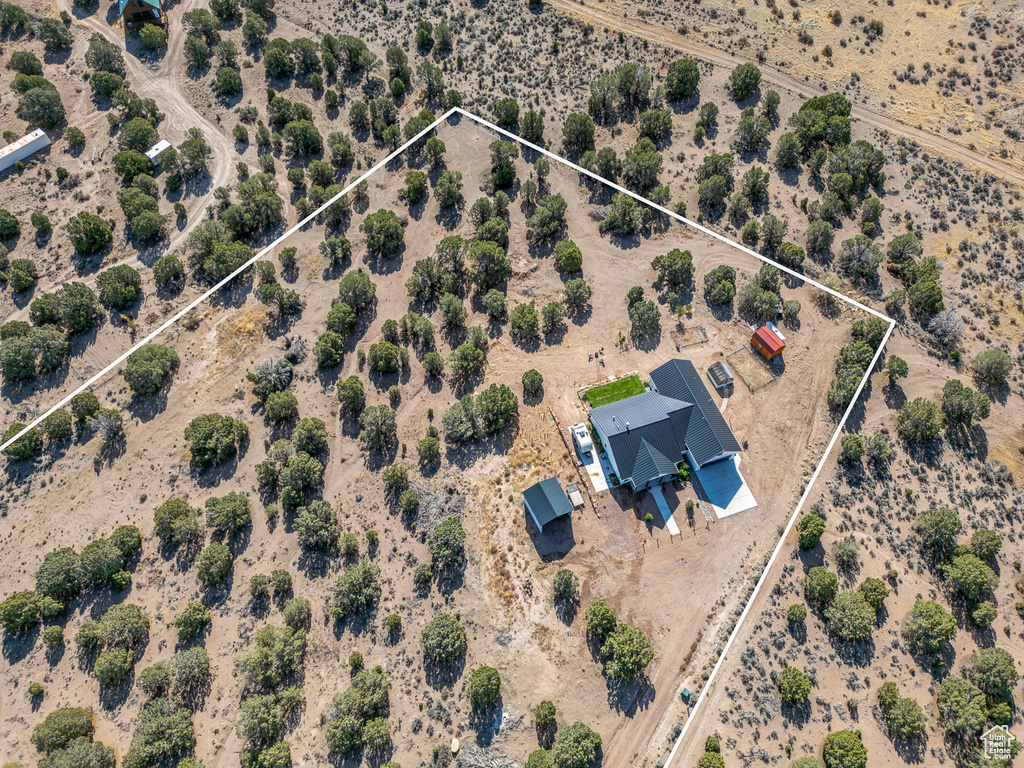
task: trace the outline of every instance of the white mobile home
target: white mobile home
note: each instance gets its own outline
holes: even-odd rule
[[[47,135],[41,128],[36,130],[8,145],[0,150],[0,171],[10,168],[18,161],[23,160],[51,144]]]
[[[165,139],[159,141],[144,154],[154,165],[159,165],[160,161],[159,158],[164,152],[172,147],[171,143]]]

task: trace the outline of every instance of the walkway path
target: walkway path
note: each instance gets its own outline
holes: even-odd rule
[[[666,530],[672,535],[678,535],[681,531],[673,518],[673,514],[669,508],[661,485],[657,485],[649,490],[654,499],[665,522]]]

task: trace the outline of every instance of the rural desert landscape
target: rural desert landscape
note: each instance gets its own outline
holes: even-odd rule
[[[1017,750],[1024,607],[1019,536],[1024,472],[1024,262],[1019,65],[1024,11],[1014,4],[622,3],[343,3],[133,0],[86,4],[0,3],[0,116],[8,149],[0,152],[0,390],[4,480],[0,496],[0,759],[5,768],[436,766],[520,768],[945,765],[1010,765]]]

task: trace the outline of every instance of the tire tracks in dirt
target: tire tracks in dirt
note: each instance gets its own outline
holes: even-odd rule
[[[60,0],[55,9],[71,13],[73,27],[92,33],[97,33],[120,48],[124,55],[127,86],[141,97],[153,99],[164,116],[160,126],[161,138],[166,138],[174,144],[180,143],[190,128],[200,128],[211,149],[211,156],[207,166],[208,188],[204,194],[187,197],[181,200],[187,211],[186,225],[156,246],[167,254],[181,247],[193,229],[206,219],[206,208],[214,201],[213,192],[218,186],[226,186],[231,181],[233,144],[213,121],[209,120],[191,104],[185,91],[185,73],[184,41],[186,34],[180,23],[171,23],[166,51],[155,68],[134,56],[125,46],[123,28],[110,26],[98,13],[83,17],[76,16],[71,0]],[[76,120],[79,127],[94,128],[103,122],[102,113],[91,107],[84,117]],[[127,263],[137,268],[146,266],[133,251],[123,257],[110,260],[104,267]],[[203,5],[199,0],[187,0],[173,9],[174,22],[183,12]],[[74,55],[84,57],[90,35],[81,36],[75,43]],[[76,280],[95,288],[98,271]],[[27,305],[6,319],[24,319],[29,315]],[[58,286],[38,284],[36,290],[53,290]],[[91,97],[84,92],[81,98],[91,104]]]
[[[124,44],[123,29],[113,27],[97,15],[74,19],[74,25],[99,34],[123,50],[128,84],[140,97],[153,99],[164,116],[161,125],[161,136],[179,144],[190,128],[201,129],[212,151],[207,171],[210,180],[209,189],[204,195],[191,198],[185,203],[189,224],[167,241],[166,250],[170,251],[179,247],[192,229],[204,219],[206,207],[213,201],[213,189],[227,184],[230,179],[233,142],[224,136],[219,126],[204,116],[191,104],[185,91],[185,72],[187,65],[184,54],[185,31],[180,23],[181,14],[202,4],[197,0],[188,0],[173,8],[166,51],[154,69],[130,53]],[[70,0],[61,0],[62,10],[72,12]]]
[[[643,38],[722,67],[732,68],[741,63],[750,62],[757,63],[752,59],[726,52],[693,41],[664,27],[598,8],[584,0],[547,0],[551,5],[572,16],[599,23],[611,29]],[[856,104],[852,116],[854,120],[896,135],[901,135],[951,158],[967,163],[1024,187],[1024,171],[998,159],[990,157],[935,133],[903,123],[895,118]],[[828,92],[813,83],[802,81],[771,65],[758,64],[764,82],[804,97],[822,94]]]

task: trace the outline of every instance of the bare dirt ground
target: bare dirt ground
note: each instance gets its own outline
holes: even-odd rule
[[[584,324],[570,324],[563,340],[526,353],[497,334],[488,355],[488,378],[516,385],[526,364],[545,372],[545,400],[523,409],[514,445],[483,445],[470,458],[451,455],[429,482],[438,489],[469,487],[470,566],[456,595],[415,596],[410,575],[425,546],[385,510],[379,479],[367,469],[326,381],[309,366],[296,384],[302,411],[336,425],[323,497],[341,503],[346,527],[382,531],[378,560],[389,581],[377,618],[399,609],[407,629],[394,648],[376,623],[354,632],[314,621],[306,667],[307,705],[290,736],[296,761],[320,765],[326,758],[319,716],[348,673],[344,659],[354,647],[394,672],[392,701],[397,759],[407,765],[468,722],[464,704],[423,683],[417,629],[440,607],[457,605],[473,628],[465,670],[484,662],[500,667],[513,728],[494,740],[520,758],[536,745],[528,711],[539,699],[579,688],[581,695],[557,699],[561,722],[582,718],[605,736],[605,765],[657,765],[686,709],[675,693],[684,681],[700,686],[832,429],[826,414],[784,385],[793,380],[820,394],[830,378],[833,347],[845,343],[847,323],[816,322],[807,300],[783,381],[753,396],[740,389],[725,414],[748,447],[743,469],[762,507],[675,539],[641,521],[651,502],[598,504],[544,542],[526,530],[515,493],[544,472],[575,478],[546,410],[550,404],[563,427],[582,418],[575,390],[610,374],[649,370],[675,353],[666,318],[656,348],[618,350],[613,343],[627,324],[622,294],[630,284],[654,279],[647,265],[679,228],[630,248],[611,246],[587,217],[589,202],[570,209],[570,229],[586,254],[584,270],[595,286],[594,311]],[[1024,306],[1021,301],[1020,148],[1004,130],[1020,122],[1016,50],[994,54],[1013,40],[1016,5],[917,7],[846,7],[838,30],[825,17],[830,7],[799,8],[803,21],[776,26],[765,7],[666,6],[659,9],[554,4],[541,11],[502,1],[381,10],[375,5],[281,4],[272,36],[359,33],[378,56],[397,41],[418,61],[411,35],[418,18],[450,19],[464,64],[436,58],[468,108],[489,117],[496,97],[511,95],[543,112],[546,145],[559,152],[562,121],[571,110],[585,111],[589,80],[626,60],[643,63],[660,78],[668,61],[687,51],[703,60],[700,98],[671,106],[674,122],[661,179],[697,215],[695,168],[707,153],[728,151],[742,108],[724,94],[730,67],[767,45],[763,86],[782,88],[781,120],[770,134],[773,145],[789,116],[816,87],[841,87],[854,102],[854,138],[874,141],[888,157],[879,245],[908,229],[921,234],[925,255],[939,258],[946,301],[967,324],[958,362],[913,319],[903,315],[889,350],[909,360],[912,377],[892,391],[876,376],[850,429],[891,428],[903,396],[935,396],[948,376],[969,380],[968,360],[980,349],[1002,345],[1019,361]],[[186,414],[218,409],[259,422],[241,372],[293,331],[309,339],[321,328],[335,278],[313,252],[320,235],[305,232],[295,287],[308,300],[302,321],[287,329],[239,290],[202,311],[199,329],[170,335],[184,362],[161,410],[131,401],[119,375],[96,393],[132,415],[124,453],[96,464],[95,443],[72,446],[30,478],[8,481],[2,545],[4,594],[30,584],[41,553],[58,544],[80,545],[130,519],[150,533],[153,508],[178,488],[198,505],[210,494],[254,489],[253,469],[262,456],[258,432],[234,471],[200,483],[189,473],[180,435]],[[236,145],[229,136],[241,104],[265,109],[267,84],[290,99],[311,102],[320,131],[348,130],[347,107],[363,94],[351,87],[333,113],[300,81],[269,81],[256,54],[245,57],[243,97],[225,102],[211,91],[212,74],[183,67],[181,27],[173,25],[169,50],[149,63],[134,36],[128,38],[129,85],[173,117],[160,123],[160,134],[177,141],[188,126],[200,126],[215,150],[209,179],[181,199],[190,212],[165,242],[144,251],[125,240],[111,164],[117,141],[89,96],[80,57],[92,29],[124,41],[106,6],[94,16],[73,10],[76,45],[67,59],[46,62],[45,74],[58,84],[70,119],[89,136],[84,154],[68,156],[60,139],[20,177],[9,174],[0,183],[0,204],[22,219],[23,233],[11,255],[36,258],[43,276],[34,296],[69,279],[92,280],[102,263],[76,264],[61,225],[86,202],[43,182],[42,172],[62,165],[82,177],[81,189],[120,224],[101,266],[127,261],[141,269],[148,294],[129,314],[143,331],[203,288],[191,279],[177,297],[155,292],[147,266],[180,243],[238,160],[256,166],[256,144]],[[1023,478],[1019,366],[969,451],[945,448],[941,472],[900,451],[888,477],[869,472],[853,487],[838,470],[828,481],[845,494],[828,508],[827,552],[841,524],[856,531],[872,557],[862,576],[888,556],[904,582],[887,603],[886,632],[903,620],[906,596],[938,589],[912,548],[873,541],[850,510],[885,487],[892,506],[905,505],[903,488],[916,488],[915,511],[985,492],[977,462],[997,458]],[[230,665],[265,619],[252,616],[244,593],[249,575],[300,559],[287,521],[270,527],[258,513],[228,588],[209,596],[218,607],[206,646],[217,651],[214,683],[196,719],[205,765],[236,765],[233,723],[242,688]],[[100,713],[98,738],[125,751],[141,695],[104,699],[70,644],[56,661],[30,642],[12,643],[4,660],[3,740],[28,758],[27,733],[52,707],[89,698]],[[556,557],[563,559],[583,576],[585,598],[608,595],[617,611],[652,634],[656,651],[648,689],[610,692],[586,645],[580,616],[566,626],[547,602]],[[113,313],[108,324],[75,344],[70,365],[30,388],[1,388],[5,425],[38,412],[132,344],[133,334]],[[166,623],[201,591],[186,565],[166,557],[149,539],[128,599],[145,605],[155,625],[141,668],[173,650],[174,632]],[[809,723],[789,716],[776,727],[795,736],[794,756],[819,749],[847,676],[817,662],[818,683]],[[751,616],[701,717],[700,738],[720,716],[756,709],[735,679],[745,646],[769,632]],[[768,210],[791,223],[788,239],[802,244],[807,218],[798,201],[823,194],[821,181],[773,169]],[[515,272],[510,300],[555,298],[560,284],[549,264],[525,250],[518,207],[513,205]],[[446,384],[438,394],[423,385],[415,362],[400,405],[400,440],[421,438],[429,406],[439,412],[457,396]],[[1015,518],[1007,518],[997,626],[1012,626],[1008,640],[959,632],[957,657],[998,640],[1019,657],[1019,629],[1009,593]],[[415,258],[412,236],[400,269],[378,280],[378,307],[358,346],[377,340],[382,319],[405,313],[404,274]],[[703,365],[743,344],[741,324],[708,318],[699,299],[693,320],[710,330],[709,343],[685,350]],[[872,764],[942,760],[941,740],[933,730],[925,757],[894,753],[877,726],[865,725]],[[747,720],[721,728],[742,734],[725,755],[768,749],[772,762],[788,758]],[[630,115],[598,128],[596,144],[623,151],[637,139]],[[295,568],[296,592],[324,605],[335,563],[323,574]],[[699,100],[720,105],[719,129],[698,146],[692,139]],[[103,593],[78,600],[65,634],[121,596]],[[900,284],[885,273],[853,295],[877,307]],[[27,214],[43,205],[55,224],[54,236],[40,243],[28,235]],[[432,246],[442,230],[423,211],[410,225],[416,248]],[[0,122],[21,128],[8,87],[14,73],[0,69]],[[23,689],[52,663],[45,705],[33,712]],[[686,236],[700,270],[734,254]],[[860,14],[885,19],[884,39],[864,51]],[[31,297],[0,293],[0,315],[24,318]],[[387,150],[369,141],[356,143],[356,175]],[[824,659],[832,653],[816,619],[803,648]],[[930,706],[920,670],[898,678],[923,705]],[[770,152],[737,156],[737,178],[752,164],[770,166]],[[836,229],[836,246],[860,230],[854,215]],[[426,105],[418,95],[399,105],[403,122]],[[399,181],[391,178],[371,191],[393,203]],[[724,216],[705,223],[735,238],[739,229]],[[805,264],[808,275],[831,269],[831,255]],[[880,680],[857,680],[866,703]],[[679,765],[696,763],[697,733]],[[891,531],[895,524],[880,514],[870,525]],[[606,367],[585,359],[604,346]],[[969,69],[970,105],[965,84],[952,67]],[[468,170],[486,151],[481,134]],[[823,45],[831,45],[835,67],[825,65]],[[986,9],[995,29],[974,23]],[[470,202],[481,174],[465,183]],[[41,43],[18,41],[43,58]],[[339,374],[357,370],[351,353]],[[805,26],[816,42],[797,44]],[[348,232],[360,254],[355,218]],[[896,531],[909,535],[909,511]],[[931,34],[938,18],[950,34]],[[448,162],[462,162],[450,141]],[[297,219],[287,204],[283,226]],[[240,41],[237,26],[221,36]],[[921,77],[926,60],[938,73]],[[897,651],[904,672],[914,667]]]
[[[871,765],[938,764],[961,753],[962,745],[946,737],[935,703],[939,684],[949,675],[958,675],[974,649],[993,646],[1007,649],[1018,660],[1024,652],[1024,626],[1013,604],[1020,598],[1014,586],[1021,554],[1019,510],[1024,479],[1020,447],[1021,396],[1016,390],[1011,396],[994,400],[992,416],[968,440],[943,446],[936,455],[921,463],[900,450],[890,466],[848,470],[838,463],[822,477],[810,501],[820,501],[827,521],[826,535],[814,550],[800,551],[794,529],[711,688],[698,719],[671,765],[692,765],[703,752],[705,737],[718,734],[725,752],[743,765],[764,761],[787,763],[787,744],[794,759],[808,754],[821,758],[821,742],[829,732],[845,728],[861,729]],[[990,528],[1005,538],[996,568],[1001,581],[992,598],[1000,614],[988,631],[973,626],[959,598],[938,577],[912,528],[919,515],[942,504],[956,507],[964,521],[963,541],[977,528]],[[862,547],[856,569],[840,572],[840,589],[853,589],[866,577],[884,578],[888,568],[898,572],[870,643],[836,644],[820,615],[811,610],[804,631],[788,624],[784,615],[789,605],[803,602],[803,577],[809,568],[823,564],[835,571],[833,544],[852,533]],[[878,428],[894,429],[893,408],[913,397],[934,397],[947,376],[913,339],[897,333],[887,347],[888,352],[905,358],[917,374],[892,388],[882,373],[872,378],[873,395],[857,415],[854,429],[865,436]],[[916,599],[932,599],[951,606],[960,628],[936,667],[909,652],[901,629]],[[877,688],[886,681],[896,681],[902,695],[917,699],[929,720],[924,738],[908,742],[890,740],[877,705]],[[789,665],[798,666],[814,679],[810,704],[793,708],[781,704],[773,676]],[[982,468],[994,461],[1005,461],[1013,473],[1013,484],[995,483]],[[1021,704],[1019,685],[1014,695],[1015,708]],[[859,702],[856,713],[846,703]]]
[[[806,6],[794,1],[783,7],[770,3],[738,6],[734,3],[586,2],[551,0],[552,4],[568,14],[629,33],[728,69],[745,60],[758,62],[766,82],[806,98],[824,92],[844,91],[858,102],[857,120],[912,140],[1020,184],[1024,181],[1019,125],[1024,115],[1024,94],[1014,73],[1020,56],[1015,52],[1024,35],[1024,16],[1017,4],[961,2],[909,7],[867,2]],[[883,22],[883,38],[871,41],[863,29],[865,18]],[[979,95],[954,96],[955,88],[973,83]],[[828,16],[839,10],[839,26]],[[1016,138],[1002,129],[1018,131]]]
[[[198,757],[208,766],[233,766],[239,745],[232,726],[243,687],[230,659],[247,648],[253,631],[278,615],[256,616],[247,602],[249,576],[283,566],[295,574],[295,594],[313,599],[314,615],[306,657],[304,710],[289,736],[297,764],[327,759],[319,717],[347,675],[345,660],[353,649],[389,671],[396,761],[416,765],[439,743],[470,730],[462,688],[467,672],[482,662],[501,670],[503,707],[514,726],[495,735],[482,726],[476,732],[522,759],[537,746],[530,711],[543,697],[556,700],[562,723],[581,718],[604,735],[604,766],[630,766],[644,745],[667,736],[665,712],[677,702],[680,671],[693,657],[692,644],[727,620],[761,561],[753,552],[776,535],[835,426],[823,402],[837,346],[848,341],[851,316],[820,316],[804,286],[784,291],[805,303],[799,326],[792,328],[783,379],[759,393],[735,392],[725,412],[745,448],[743,470],[761,505],[756,509],[674,537],[642,521],[653,502],[609,494],[543,536],[526,524],[518,491],[550,472],[566,483],[580,480],[549,414],[549,406],[564,428],[584,415],[575,391],[607,375],[648,370],[677,355],[668,318],[650,346],[615,348],[619,328],[626,332],[623,274],[631,275],[652,292],[651,258],[675,246],[693,250],[698,275],[721,262],[733,263],[747,281],[760,263],[675,225],[648,240],[613,241],[599,235],[574,172],[556,167],[549,178],[550,189],[571,197],[567,231],[585,253],[584,272],[595,288],[592,312],[570,323],[563,336],[525,350],[509,341],[507,329],[493,326],[485,382],[506,382],[518,391],[522,370],[534,366],[546,377],[543,403],[523,407],[516,433],[460,451],[449,451],[439,471],[414,480],[421,488],[465,494],[469,565],[459,584],[419,596],[412,584],[412,565],[428,558],[423,543],[388,507],[373,460],[369,465],[333,395],[334,380],[360,371],[355,353],[337,370],[317,373],[310,360],[299,367],[293,388],[300,400],[300,415],[324,417],[333,432],[322,497],[341,509],[343,529],[381,533],[374,560],[382,570],[385,597],[369,622],[341,627],[319,617],[339,562],[311,563],[296,543],[289,515],[274,525],[259,514],[254,469],[264,457],[261,418],[241,372],[277,347],[283,334],[313,339],[329,306],[336,278],[316,253],[320,228],[295,235],[301,258],[294,286],[307,302],[301,319],[289,326],[269,318],[254,300],[207,308],[196,331],[176,330],[167,340],[183,358],[170,390],[154,404],[131,398],[118,375],[95,391],[129,416],[124,446],[114,456],[98,455],[96,441],[71,445],[43,472],[10,485],[0,551],[5,589],[29,588],[38,557],[53,546],[78,545],[127,521],[140,525],[147,540],[128,595],[96,591],[75,602],[65,626],[69,638],[82,621],[121,599],[141,605],[154,623],[137,671],[170,654],[176,642],[169,621],[191,600],[202,598],[214,607],[214,621],[202,640],[213,657],[213,681],[196,717]],[[55,659],[31,636],[5,644],[3,738],[13,759],[29,758],[28,734],[47,712],[61,704],[89,704],[98,714],[97,738],[124,752],[142,695],[124,685],[113,697],[102,693],[71,644]],[[173,494],[196,503],[231,490],[248,493],[255,506],[253,528],[231,544],[237,559],[228,584],[211,592],[200,588],[187,561],[161,549],[152,538],[152,510]],[[587,646],[582,607],[600,595],[651,636],[657,654],[646,682],[623,689],[607,685]],[[434,201],[411,212],[403,255],[391,261],[367,261],[356,214],[348,227],[356,260],[371,271],[379,289],[373,316],[360,333],[359,350],[379,339],[381,323],[408,311],[404,280],[442,233]],[[210,410],[242,417],[253,426],[247,451],[226,470],[194,474],[180,435],[189,418]],[[419,628],[441,607],[459,614],[469,633],[469,653],[452,690],[423,679]],[[388,385],[400,383],[399,440],[403,447],[419,439],[428,422],[427,408],[439,413],[456,398],[449,382],[434,392],[414,360],[411,374],[371,379],[369,402],[386,402]],[[561,285],[549,258],[526,244],[523,212],[512,204],[510,304],[556,297]],[[451,151],[450,166],[463,172],[468,203],[477,197],[491,133],[465,122],[440,131]],[[693,319],[708,331],[708,343],[684,351],[702,367],[745,343],[750,330],[736,318],[716,319],[697,296]],[[549,582],[560,563],[577,570],[583,585],[581,613],[568,621],[555,614]],[[397,203],[401,172],[373,176],[368,211]],[[393,610],[403,615],[403,637],[391,645],[379,623]],[[37,678],[47,686],[45,705],[34,712],[23,688]],[[585,363],[586,350],[604,346],[606,367]],[[673,493],[681,504],[693,491],[681,487]],[[483,319],[475,308],[467,325]]]
[[[155,99],[164,115],[160,135],[177,145],[191,128],[201,129],[212,149],[207,175],[172,198],[185,205],[187,217],[173,221],[167,237],[150,247],[140,249],[127,234],[115,195],[119,184],[112,166],[118,143],[98,105],[109,111],[110,100],[93,97],[85,79],[84,59],[91,34],[98,33],[117,45],[126,45],[125,30],[111,7],[89,13],[67,2],[48,8],[50,16],[61,10],[72,13],[75,44],[65,55],[46,54],[39,40],[19,41],[17,47],[61,66],[47,67],[47,73],[58,88],[67,110],[67,122],[85,131],[89,138],[85,150],[72,152],[57,131],[53,145],[37,158],[36,169],[64,167],[80,182],[72,188],[61,187],[56,180],[20,178],[7,171],[2,205],[26,223],[12,257],[33,257],[41,275],[33,291],[16,294],[6,290],[0,300],[0,309],[6,320],[27,320],[30,299],[73,279],[94,287],[99,269],[127,263],[143,274],[145,299],[128,311],[133,327],[111,312],[110,321],[88,338],[76,340],[72,364],[35,384],[12,386],[8,381],[0,393],[5,404],[16,409],[17,417],[5,419],[6,423],[40,415],[54,400],[71,391],[133,344],[139,333],[157,327],[164,317],[200,294],[202,286],[193,281],[173,292],[156,289],[149,269],[159,257],[181,247],[191,230],[204,219],[215,188],[230,182],[234,142],[211,120],[195,107],[187,93],[183,49],[185,33],[181,25],[171,25],[167,51],[158,59],[139,58],[141,46],[136,39],[125,57],[127,83],[140,97]],[[119,222],[113,245],[99,254],[86,258],[78,257],[63,231],[66,223],[86,200]],[[48,237],[33,237],[26,221],[34,210],[48,213],[54,230]],[[15,116],[15,98],[9,98],[0,107],[5,126],[22,124]],[[1,82],[6,89],[16,73],[4,69]],[[175,7],[177,14],[200,4],[191,0]]]
[[[39,205],[42,189],[55,232],[42,242],[29,236],[27,225],[11,256],[36,259],[43,277],[33,292],[0,294],[0,312],[10,319],[25,319],[30,299],[71,279],[93,283],[99,270],[123,261],[139,268],[145,281],[144,300],[127,311],[132,327],[114,313],[93,334],[75,341],[68,366],[26,385],[0,387],[6,424],[32,417],[125,350],[139,335],[153,329],[175,308],[196,297],[205,285],[190,277],[178,294],[155,290],[148,267],[161,255],[174,251],[203,216],[215,188],[235,183],[231,165],[240,161],[254,169],[258,152],[255,142],[236,144],[229,135],[241,105],[265,110],[264,87],[269,83],[287,99],[311,102],[320,131],[348,130],[347,109],[362,94],[343,85],[341,109],[331,110],[298,79],[268,81],[255,55],[256,66],[242,67],[243,95],[224,100],[211,89],[215,66],[198,73],[183,62],[181,25],[172,24],[169,46],[161,55],[146,54],[135,36],[127,37],[128,84],[142,95],[152,95],[170,119],[161,122],[161,133],[177,142],[189,126],[200,126],[214,150],[209,175],[185,195],[166,195],[168,201],[179,199],[188,208],[188,218],[173,221],[169,238],[143,250],[126,238],[111,168],[117,136],[108,131],[102,114],[111,104],[95,104],[83,79],[82,53],[94,28],[111,39],[125,40],[116,18],[105,9],[89,13],[76,8],[72,28],[77,35],[73,54],[46,67],[68,106],[69,124],[78,124],[90,134],[86,149],[78,158],[67,154],[61,139],[24,174],[0,188],[0,204],[23,219]],[[660,77],[669,61],[694,44],[694,35],[679,36],[668,28],[646,29],[642,37],[619,37],[613,18],[600,17],[587,33],[583,21],[554,12],[528,13],[519,7],[495,2],[482,6],[457,4],[449,19],[458,33],[454,53],[440,60],[448,85],[462,89],[466,107],[488,117],[498,95],[511,95],[541,111],[545,120],[545,144],[559,151],[562,121],[572,109],[585,109],[589,82],[598,72],[583,63],[597,55],[608,72],[617,59],[643,61]],[[879,237],[893,237],[904,226],[924,227],[926,254],[943,255],[943,247],[957,246],[949,225],[976,223],[978,215],[956,214],[956,207],[972,209],[955,190],[981,184],[995,207],[1020,205],[1020,192],[1008,183],[1006,197],[997,197],[1003,183],[1020,175],[1003,163],[945,161],[938,168],[914,137],[875,120],[874,108],[847,89],[854,101],[854,135],[884,147],[888,158],[886,190],[876,192],[890,210],[879,226]],[[742,110],[724,95],[729,70],[739,58],[707,48],[693,51],[704,63],[699,97],[669,105],[674,117],[672,136],[661,147],[667,160],[662,178],[672,191],[672,205],[684,201],[693,216],[698,207],[694,171],[707,153],[732,151],[732,134]],[[418,14],[390,14],[386,31],[370,9],[281,5],[271,34],[289,38],[359,32],[379,58],[390,44],[409,40]],[[61,227],[78,206],[60,206],[63,193],[37,175],[60,165],[79,175],[89,200],[119,222],[112,250],[84,262],[76,258]],[[806,173],[771,173],[770,202],[753,213],[771,212],[790,222],[789,238],[800,244],[806,215],[797,202],[821,195],[822,187]],[[786,129],[786,118],[811,91],[797,83],[771,80],[772,67],[766,63],[764,92],[769,85],[783,88],[780,116],[768,139],[773,144]],[[597,128],[596,145],[614,147],[620,155],[636,141],[624,118]],[[718,128],[698,145],[692,139],[699,101],[714,100],[721,108]],[[347,173],[355,176],[385,154],[385,147],[367,141],[356,143],[356,160]],[[736,153],[736,177],[752,165],[770,167],[770,152]],[[703,223],[737,239],[739,224],[720,216]],[[419,95],[399,104],[400,118],[407,119],[427,105]],[[266,243],[298,219],[288,204],[281,224],[258,241]],[[859,232],[855,216],[836,229],[836,245]],[[491,46],[488,31],[506,29],[517,34],[517,46],[504,39]],[[952,157],[972,157],[956,144],[946,140],[933,146]],[[220,35],[245,50],[238,25],[226,27]],[[13,99],[0,104],[0,113],[17,125]],[[452,63],[456,52],[477,62],[477,70]],[[372,96],[385,82],[375,75],[362,88]],[[905,194],[907,187],[925,181],[925,194]],[[435,23],[443,17],[433,8],[419,14]],[[31,41],[24,44],[42,57],[42,44]],[[170,9],[175,17],[194,6],[187,4]],[[277,162],[287,167],[294,163],[277,151]],[[14,73],[5,69],[0,75],[1,84]],[[881,291],[860,298],[880,300]]]

